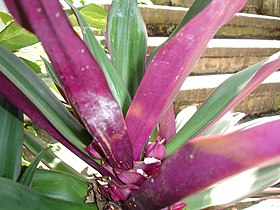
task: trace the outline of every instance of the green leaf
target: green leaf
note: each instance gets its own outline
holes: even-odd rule
[[[113,63],[127,87],[131,95],[134,96],[136,92],[141,80],[145,70],[145,62],[147,42],[146,38],[147,36],[147,31],[136,0],[114,0],[111,6],[108,19],[108,27],[107,29],[109,45],[109,50],[111,54],[112,60]]]
[[[63,210],[97,210],[96,204],[81,204],[62,200],[49,197],[27,187],[23,185],[12,181],[5,178],[0,178],[0,210],[6,210],[10,209],[15,210],[21,210],[25,209],[32,210],[51,210],[49,209],[58,210],[56,209]]]
[[[4,25],[6,25],[10,22],[14,20],[13,17],[8,14],[4,12],[0,12],[0,18]]]
[[[10,50],[14,52],[21,48],[32,45],[38,42],[38,40],[36,36],[20,26],[14,21],[13,21],[2,31],[0,33],[0,46],[3,46]]]
[[[183,201],[187,203],[187,209],[190,210],[204,209],[210,206],[225,204],[235,202],[251,196],[279,182],[280,178],[280,164],[276,164],[267,167],[254,169],[249,170],[228,179],[220,183],[200,192],[193,195],[185,198]],[[227,196],[221,196],[225,194]]]
[[[224,114],[235,106],[255,89],[266,78],[275,71],[279,69],[280,65],[280,51],[264,60],[241,71],[233,75],[219,86],[207,99],[199,109],[192,117],[176,135],[166,146],[167,157],[170,155],[186,142],[192,138],[196,136],[205,130],[212,123]]]
[[[36,169],[32,183],[32,189],[33,189],[45,195],[55,198],[67,201],[78,203],[84,203],[87,192],[88,186],[87,182],[67,173],[57,171],[53,171],[41,169]]]
[[[32,180],[36,169],[42,158],[46,152],[49,148],[45,148],[47,149],[42,150],[36,157],[33,161],[26,169],[20,178],[20,183],[21,183],[29,187],[31,187]]]
[[[27,64],[35,73],[39,74],[42,73],[41,70],[40,66],[39,66],[35,63],[31,61],[21,57],[19,58],[24,61],[26,65]]]
[[[58,78],[58,77],[51,63],[47,61],[44,57],[40,56],[44,63],[46,69],[49,75],[55,84],[61,88],[63,87],[61,83]]]
[[[83,33],[83,37],[85,42],[95,58],[98,62],[101,67],[109,85],[111,91],[118,103],[122,109],[123,114],[125,115],[129,107],[131,102],[131,98],[129,94],[125,85],[114,67],[108,57],[103,48],[102,48],[89,27],[89,26],[84,18],[78,10],[70,4],[69,4],[74,12],[78,20],[80,26]]]
[[[81,179],[85,179],[86,178],[68,165],[55,155],[51,150],[47,150],[42,158],[42,162],[48,167],[55,170],[71,174]],[[47,145],[42,141],[35,136],[30,132],[26,130],[24,130],[24,144],[34,155],[38,155],[40,151],[41,151],[47,148]]]
[[[90,27],[100,29],[105,29],[106,27],[107,16],[107,12],[101,7],[95,4],[89,4],[80,9],[80,12],[83,17]],[[79,25],[74,15],[70,15],[69,18],[72,23],[74,26],[78,26]]]
[[[17,180],[20,173],[21,167],[22,141],[23,143],[23,114],[15,107],[4,97],[0,93],[0,176],[8,178],[13,180]]]
[[[37,106],[50,122],[54,125],[57,130],[77,147],[85,153],[84,148],[90,142],[91,138],[87,131],[83,128],[71,114],[56,97],[49,89],[44,83],[33,71],[14,55],[0,47],[0,71],[20,89],[28,98],[36,106]]]

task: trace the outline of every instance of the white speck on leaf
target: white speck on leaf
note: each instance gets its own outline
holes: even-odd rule
[[[123,14],[120,12],[122,11],[118,12],[117,11],[117,16],[122,17],[123,17]]]
[[[187,35],[187,37],[186,38],[191,41],[194,42],[194,36],[192,35]]]
[[[85,53],[85,49],[81,49],[80,51],[81,53]]]
[[[154,183],[154,179],[152,177],[150,181],[152,183]]]
[[[40,8],[39,6],[36,10],[36,12],[40,13],[42,10],[41,6]]]
[[[58,12],[56,12],[55,15],[56,18],[60,17],[60,13]]]

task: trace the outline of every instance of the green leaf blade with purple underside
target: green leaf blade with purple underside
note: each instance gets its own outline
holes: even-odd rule
[[[54,95],[40,78],[23,62],[14,55],[0,46],[0,74],[2,83],[0,85],[2,93],[14,104],[15,104],[32,119],[32,109],[34,109],[34,118],[38,119],[39,126],[44,127],[39,123],[41,118],[43,122],[47,119],[49,125],[51,124],[64,136],[80,149],[84,148],[91,141],[91,137],[87,132],[77,121],[58,99]]]
[[[222,0],[213,0],[204,10],[194,17],[172,38],[163,46],[159,50],[150,64],[144,76],[128,112],[126,118],[126,122],[131,141],[134,146],[134,158],[137,159],[140,157],[147,139],[151,133],[162,114],[166,112],[187,76],[190,74],[191,70],[207,47],[207,43],[212,39],[219,28],[233,18],[234,14],[242,8],[246,2],[245,0],[226,1]]]
[[[147,33],[145,25],[142,16],[138,7],[137,0],[114,0],[110,8],[107,25],[108,47],[112,58],[112,62],[128,89],[132,98],[135,94],[139,85],[145,70],[145,63],[147,43]]]
[[[167,157],[174,152],[187,141],[202,133],[210,126],[240,102],[256,88],[271,74],[279,69],[280,69],[280,51],[266,59],[237,73],[228,79],[223,83],[213,92],[199,109],[192,117],[174,137],[166,146]]]
[[[75,8],[70,4],[69,4],[77,18],[80,26],[83,33],[83,38],[88,47],[91,51],[95,58],[98,62],[102,69],[109,85],[111,91],[115,98],[118,102],[122,109],[124,117],[131,103],[131,98],[129,93],[125,85],[120,76],[114,67],[104,50],[100,45],[86,21],[79,11],[79,10]]]
[[[130,141],[127,132],[121,109],[111,93],[108,85],[102,70],[85,45],[72,28],[58,0],[54,1],[41,0],[35,2],[31,0],[19,0],[16,8],[12,8],[7,4],[12,13],[16,10],[20,10],[23,16],[32,27],[33,31],[37,34],[45,49],[49,56],[68,97],[75,110],[79,113],[81,118],[94,139],[90,144],[95,148],[104,156],[113,167],[127,169],[132,167],[133,156]]]
[[[213,136],[199,138],[192,142],[186,144],[178,150],[164,162],[158,174],[155,175],[148,179],[126,203],[126,205],[131,206],[135,205],[142,209],[158,209],[169,206],[174,203],[184,198],[209,187],[224,179],[254,167],[260,167],[278,163],[280,160],[280,132],[279,128],[280,124],[280,120],[277,120],[249,129],[233,133],[223,136]],[[156,196],[160,193],[161,196]]]
[[[0,92],[4,95],[14,104],[28,116],[36,123],[45,130],[52,136],[57,140],[61,142],[64,145],[70,150],[81,158],[94,168],[102,173],[102,169],[101,168],[98,164],[85,154],[79,146],[72,143],[59,133],[42,113],[24,94],[12,83],[1,73],[0,74],[0,78],[1,82],[0,87]]]
[[[85,153],[84,148],[91,141],[91,137],[87,132],[77,121],[63,105],[54,95],[39,77],[22,61],[14,55],[0,46],[0,93],[4,95],[10,101],[42,128],[48,132],[52,136],[85,161],[90,165],[100,171],[102,171],[101,167]]]

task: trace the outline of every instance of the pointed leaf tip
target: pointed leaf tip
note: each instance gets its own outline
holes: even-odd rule
[[[20,183],[21,183],[26,186],[31,187],[31,185],[34,175],[36,169],[41,160],[47,151],[48,150],[51,148],[47,147],[39,153],[33,161],[26,169],[20,178]]]

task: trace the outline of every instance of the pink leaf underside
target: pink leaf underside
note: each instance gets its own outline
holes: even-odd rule
[[[168,143],[171,138],[176,134],[176,130],[175,117],[173,104],[172,103],[166,112],[162,117],[159,124],[159,134],[161,138],[165,140],[164,144]]]
[[[223,117],[227,112],[231,110],[237,105],[253,91],[270,75],[274,72],[280,69],[280,59],[276,59],[276,60],[270,62],[261,67],[258,71],[248,83],[242,90],[239,95],[237,95],[227,107],[207,126],[196,136],[200,136],[202,134],[215,123]],[[279,53],[278,56],[279,58]]]
[[[131,168],[133,164],[133,157],[131,144],[128,135],[122,112],[118,104],[112,95],[102,70],[91,54],[86,46],[73,29],[60,5],[59,1],[55,0],[50,1],[46,0],[40,0],[36,1],[30,0],[14,0],[20,8],[21,16],[29,22],[42,43],[64,87],[68,97],[71,103],[80,116],[91,135],[95,137],[91,144],[97,151],[103,155],[113,167],[125,169]],[[16,8],[9,8],[12,13],[17,12]]]
[[[148,138],[162,114],[166,112],[187,76],[189,75],[192,69],[205,50],[208,42],[212,39],[219,28],[233,18],[235,13],[239,11],[245,4],[246,0],[213,0],[206,8],[192,19],[171,39],[159,50],[150,64],[144,76],[130,108],[126,116],[126,122],[130,138],[133,145],[134,159],[137,160],[140,158],[143,148]]]
[[[97,170],[102,174],[105,175],[110,175],[107,171],[103,169],[94,161],[89,157],[88,157],[81,151],[69,142],[65,137],[61,135],[45,117],[42,113],[24,94],[8,79],[1,73],[0,74],[0,92],[23,112],[28,116],[37,124],[65,146],[71,151]]]
[[[163,160],[165,158],[166,154],[164,143],[165,142],[164,138],[162,141],[160,137],[159,136],[156,140],[156,142],[149,142],[146,147],[145,153],[145,157],[150,158],[155,158],[159,160]]]
[[[153,176],[145,182],[133,196],[127,201],[126,205],[131,206],[135,205],[143,209],[158,209],[169,206],[187,196],[204,189],[228,177],[254,167],[272,164],[280,160],[280,120],[276,120],[271,122],[245,130],[233,133],[223,136],[215,136],[201,137],[195,141],[187,143],[167,159],[163,164],[159,173]]]

